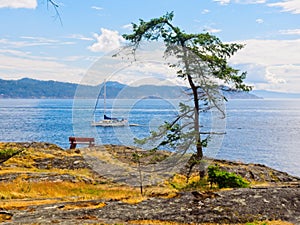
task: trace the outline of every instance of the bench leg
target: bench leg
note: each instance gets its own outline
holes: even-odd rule
[[[72,142],[71,144],[70,142],[70,149],[75,149],[77,145],[77,144]]]

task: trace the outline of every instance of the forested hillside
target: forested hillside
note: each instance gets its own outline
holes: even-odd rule
[[[76,84],[59,82],[53,81],[42,81],[26,78],[19,80],[0,80],[0,92],[1,98],[73,98],[74,94],[76,90],[77,86]]]
[[[12,98],[35,99],[39,99],[43,98],[50,99],[73,99],[79,84],[54,81],[44,81],[24,78],[19,80],[6,80],[0,79],[0,98]],[[177,86],[165,86],[145,85],[134,87],[119,83],[114,81],[111,81],[106,83],[106,94],[107,98],[135,99],[144,98],[158,98],[171,99],[182,98],[183,92],[186,88]],[[90,93],[98,93],[100,90],[99,98],[103,98],[104,89],[102,84],[95,86],[80,85],[80,95],[76,97],[85,98],[93,98],[96,96]],[[223,91],[225,97],[229,99],[239,98],[237,99],[246,99],[259,98],[256,96],[246,92],[236,91],[223,86],[219,89]]]

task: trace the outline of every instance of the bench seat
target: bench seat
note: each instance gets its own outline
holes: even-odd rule
[[[69,137],[70,147],[70,149],[75,149],[78,143],[79,144],[88,144],[89,147],[95,146],[95,140],[94,138],[84,137]]]

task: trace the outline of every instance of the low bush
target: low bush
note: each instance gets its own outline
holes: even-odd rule
[[[8,148],[9,149],[0,149],[0,164],[6,161],[15,155],[16,155],[23,151],[23,150],[16,149],[12,149]]]
[[[11,157],[19,152],[20,152],[20,150],[10,149],[1,149],[0,152],[0,159],[2,159]]]
[[[210,182],[211,186],[211,188],[213,184],[217,184],[219,188],[242,188],[250,186],[248,185],[250,184],[246,181],[240,176],[234,173],[229,172],[221,170],[218,165],[213,165],[215,166],[209,166],[208,169],[208,181]]]

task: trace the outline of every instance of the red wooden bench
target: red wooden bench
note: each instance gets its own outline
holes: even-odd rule
[[[78,143],[79,144],[88,144],[89,147],[95,146],[95,140],[94,138],[82,137],[69,137],[70,147],[70,149],[75,149]]]

